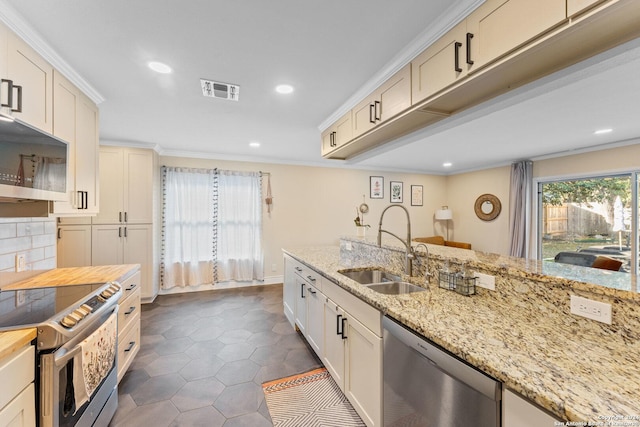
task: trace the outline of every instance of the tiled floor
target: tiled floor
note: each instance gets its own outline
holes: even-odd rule
[[[296,333],[283,315],[282,285],[265,286],[160,296],[151,304],[143,305],[141,322],[142,328],[141,349],[119,386],[119,407],[109,427],[136,426],[182,426],[231,427],[272,426],[261,386],[262,382],[303,372],[321,366],[320,362],[309,348],[303,338]]]

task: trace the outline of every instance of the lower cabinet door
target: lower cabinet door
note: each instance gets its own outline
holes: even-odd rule
[[[306,336],[308,342],[319,358],[323,358],[323,333],[324,325],[323,320],[324,302],[326,297],[316,288],[310,285],[307,285],[307,319]]]
[[[323,318],[324,326],[323,356],[322,359],[324,365],[340,388],[344,392],[345,354],[345,339],[343,339],[342,328],[346,322],[344,311],[330,299],[325,297]]]
[[[0,426],[19,427],[35,427],[36,423],[35,416],[35,388],[33,383],[30,383],[24,390],[9,403],[5,407],[0,410]]]
[[[381,426],[382,418],[382,338],[377,336],[353,317],[348,315],[348,319],[345,326],[346,343],[345,354],[345,385],[344,392],[347,397],[367,426]]]
[[[307,313],[307,296],[308,292],[306,288],[307,285],[305,281],[296,275],[295,280],[296,303],[295,318],[295,323],[298,327],[301,333],[306,337]]]

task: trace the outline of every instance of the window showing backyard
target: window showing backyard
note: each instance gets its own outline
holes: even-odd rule
[[[632,266],[632,240],[636,234],[632,232],[632,182],[635,177],[630,174],[622,175],[560,181],[544,182],[539,184],[541,208],[539,254],[541,259],[549,261],[628,272],[636,271]]]

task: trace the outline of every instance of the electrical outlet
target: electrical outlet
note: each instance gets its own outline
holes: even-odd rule
[[[24,305],[26,301],[26,291],[24,290],[17,290],[15,294],[15,307],[18,307]]]
[[[352,250],[352,246],[351,242],[347,241],[346,243],[345,241],[345,250],[350,251]]]
[[[474,276],[476,277],[476,285],[490,290],[495,290],[495,276],[485,274],[477,272],[474,272]]]
[[[277,270],[277,264],[273,263],[272,266],[271,270],[273,271],[271,272],[276,272]]]
[[[571,313],[610,325],[612,321],[612,317],[611,304],[600,302],[577,296],[571,295],[570,303]]]
[[[25,254],[16,254],[15,259],[15,272],[21,272],[26,270],[26,259]]]

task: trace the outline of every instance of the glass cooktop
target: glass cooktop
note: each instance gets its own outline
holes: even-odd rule
[[[99,284],[71,285],[52,287],[35,288],[22,290],[0,290],[0,330],[6,330],[32,327],[46,321],[69,307],[76,305],[94,291],[105,284],[100,282]]]

